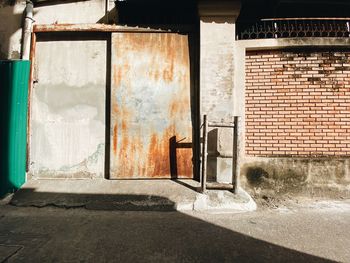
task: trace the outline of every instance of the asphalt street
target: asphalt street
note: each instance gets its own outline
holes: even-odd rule
[[[110,211],[97,211],[80,208],[70,209],[50,207],[50,206],[40,208],[0,205],[0,262],[330,262],[334,261],[350,262],[350,201],[344,201],[331,201],[311,202],[287,207],[281,206],[277,209],[266,209],[241,214],[192,212]]]

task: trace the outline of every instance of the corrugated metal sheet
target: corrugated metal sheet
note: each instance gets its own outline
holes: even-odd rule
[[[26,141],[27,111],[28,85],[30,62],[28,61],[21,61],[0,61],[0,67],[1,117],[0,121],[2,130],[1,135],[1,158],[0,181],[0,198],[4,193],[12,192],[20,187],[25,182],[26,166]]]
[[[190,68],[188,36],[172,33],[113,33],[112,38],[112,80],[111,103],[111,163],[110,178],[114,179],[123,178],[151,178],[192,177],[192,131],[190,103]]]

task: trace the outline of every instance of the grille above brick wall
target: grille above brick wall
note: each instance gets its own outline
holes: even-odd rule
[[[263,19],[256,23],[248,24],[241,26],[237,35],[237,38],[241,40],[246,39],[263,39],[274,38],[319,37],[331,37],[348,38],[350,35],[350,18],[288,18],[284,19]]]

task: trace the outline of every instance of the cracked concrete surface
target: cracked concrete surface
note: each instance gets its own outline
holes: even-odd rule
[[[4,245],[0,244],[0,262],[5,262],[10,258],[20,251],[22,248],[21,246],[11,245]]]
[[[198,194],[199,183],[193,180],[122,180],[114,181],[108,180],[95,179],[91,180],[30,180],[9,200],[10,204],[19,207],[35,207],[40,208],[45,207],[70,208],[83,208],[91,210],[111,210],[134,211],[158,211],[219,210],[234,211],[239,212],[252,211],[256,209],[256,204],[248,194],[241,189],[237,194],[226,191],[209,190],[206,195]]]

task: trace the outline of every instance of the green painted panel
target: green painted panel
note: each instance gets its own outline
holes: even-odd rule
[[[1,145],[0,150],[1,154],[0,185],[0,197],[8,193],[13,192],[20,187],[25,182],[26,164],[26,149],[27,127],[28,90],[28,85],[30,66],[30,61],[15,60],[13,61],[0,61],[0,114],[1,134],[0,139]]]

